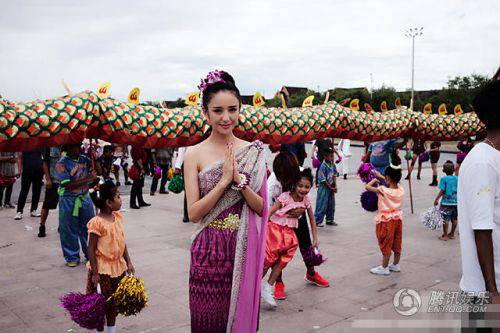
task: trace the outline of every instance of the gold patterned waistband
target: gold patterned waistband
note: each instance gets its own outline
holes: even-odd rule
[[[215,220],[209,223],[208,227],[214,228],[222,230],[229,230],[233,232],[239,229],[240,221],[240,217],[236,214],[229,214],[225,219],[221,220]]]

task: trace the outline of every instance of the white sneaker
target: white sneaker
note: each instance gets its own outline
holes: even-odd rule
[[[31,217],[41,217],[41,214],[35,211],[32,211],[30,214]]]
[[[323,222],[317,224],[317,227],[325,227],[326,224],[324,220]]]
[[[16,220],[21,220],[22,218],[23,217],[21,212],[17,212],[14,218]]]
[[[272,307],[277,307],[277,304],[274,298],[272,290],[272,286],[266,281],[263,285],[261,291],[261,296],[264,301]]]
[[[390,275],[390,272],[389,267],[378,266],[371,269],[370,268],[370,272],[373,274],[380,275]]]
[[[388,266],[389,270],[395,272],[399,272],[401,271],[400,264],[392,264]]]

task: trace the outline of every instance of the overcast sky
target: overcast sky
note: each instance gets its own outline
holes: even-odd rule
[[[96,90],[102,82],[111,82],[111,96],[125,100],[131,88],[138,86],[141,90],[141,100],[171,100],[196,90],[200,79],[213,69],[223,69],[233,74],[242,93],[249,94],[259,91],[269,98],[283,85],[305,86],[315,90],[339,87],[370,86],[370,72],[376,88],[384,84],[403,90],[411,86],[411,41],[404,36],[405,28],[424,26],[424,35],[416,39],[415,90],[441,88],[449,77],[474,73],[492,75],[500,64],[500,0],[465,1],[445,0],[405,1],[333,0],[315,1],[278,0],[246,1],[155,1],[147,0],[125,1],[44,1],[0,0],[0,93],[8,99],[24,101],[63,95],[64,91],[60,82],[63,77],[73,91],[88,89]]]

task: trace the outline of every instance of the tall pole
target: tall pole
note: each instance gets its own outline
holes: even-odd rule
[[[410,109],[413,110],[414,106],[414,60],[415,52],[414,54],[415,38],[417,36],[421,36],[423,33],[423,27],[418,28],[411,28],[407,30],[405,36],[412,38],[412,51],[411,60],[412,64],[411,85],[411,92]],[[411,211],[412,215],[414,213],[413,200],[412,186],[411,179],[411,175],[408,178],[410,197]],[[410,168],[410,164],[408,159],[406,157],[408,172]],[[407,141],[406,144],[406,155],[408,155],[409,150]]]
[[[415,39],[415,35],[412,35],[412,77],[411,90],[411,94],[410,109],[413,110],[414,102],[414,53]]]
[[[373,96],[373,73],[370,73],[370,81],[371,85],[370,90],[370,97],[372,100]]]
[[[406,37],[410,37],[412,40],[412,47],[411,64],[412,68],[411,81],[411,92],[410,109],[413,110],[414,106],[414,69],[415,47],[415,37],[420,36],[423,34],[423,27],[419,27],[421,28],[410,28],[410,29],[406,31],[405,35]]]

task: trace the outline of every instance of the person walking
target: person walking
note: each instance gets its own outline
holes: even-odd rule
[[[159,149],[155,149],[154,154],[155,154],[156,164],[161,170],[160,190],[159,191],[160,194],[167,194],[169,193],[166,188],[168,184],[168,172],[172,165],[173,150],[170,148],[161,148]],[[151,186],[150,194],[154,195],[158,188],[158,177],[154,174]]]
[[[40,223],[38,237],[46,237],[46,223],[50,210],[56,209],[59,201],[59,197],[58,193],[59,189],[59,181],[56,170],[56,166],[62,156],[60,147],[53,147],[44,149],[43,160],[43,170],[45,178],[45,194],[44,201],[42,206]]]
[[[30,187],[32,187],[32,197],[30,211],[30,217],[39,217],[41,216],[37,211],[41,193],[43,172],[42,151],[40,150],[34,150],[32,151],[27,151],[22,153],[21,162],[22,166],[21,179],[21,189],[18,200],[17,207],[17,212],[14,218],[16,220],[21,220],[23,217],[23,212]]]
[[[14,184],[16,180],[20,175],[18,170],[21,170],[20,161],[17,157],[17,154],[13,152],[0,152],[0,210],[3,208],[16,208],[11,203],[11,197]]]

